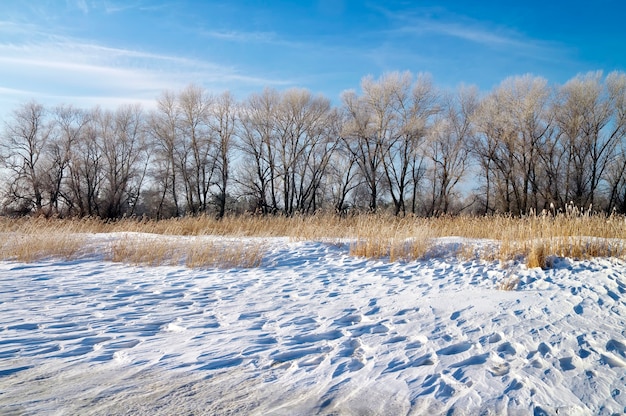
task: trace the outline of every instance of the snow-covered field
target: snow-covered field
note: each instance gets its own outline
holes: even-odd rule
[[[440,256],[424,261],[393,263],[349,257],[347,245],[270,239],[262,267],[246,270],[191,270],[180,267],[140,267],[106,262],[94,256],[71,262],[43,261],[32,263],[0,262],[0,414],[255,414],[260,415],[361,414],[604,414],[626,413],[626,263],[611,259],[582,260],[557,259],[550,270],[528,269],[516,263],[504,269],[496,262],[457,260],[449,255],[460,239],[441,239]],[[498,290],[502,280],[516,276],[521,280],[517,291]],[[106,245],[111,236],[95,236],[92,243]]]

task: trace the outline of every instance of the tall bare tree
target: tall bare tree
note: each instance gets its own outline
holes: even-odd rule
[[[6,182],[6,203],[10,208],[23,212],[36,212],[41,213],[45,203],[44,196],[44,190],[46,173],[46,154],[50,131],[46,108],[33,100],[20,106],[13,112],[9,120],[5,124],[3,139],[0,145],[0,160],[8,175]]]
[[[381,189],[385,189],[392,201],[395,214],[406,213],[406,201],[412,188],[415,201],[416,191],[419,185],[417,181],[421,178],[421,160],[423,155],[420,149],[426,136],[430,117],[438,111],[436,100],[437,94],[428,75],[419,74],[415,82],[409,72],[393,72],[384,75],[377,80],[367,76],[361,81],[362,96],[357,95],[355,91],[348,91],[343,94],[343,102],[347,117],[343,135],[348,148],[353,154],[369,192],[369,209],[376,212],[378,201],[382,194]]]
[[[230,163],[236,129],[238,105],[234,98],[229,92],[225,92],[217,98],[210,110],[210,125],[216,141],[215,148],[215,168],[217,172],[217,177],[215,184],[218,189],[216,196],[218,218],[225,216],[229,181],[231,169]]]
[[[455,195],[455,188],[465,175],[469,162],[470,144],[474,133],[471,121],[478,106],[478,92],[476,88],[470,87],[461,87],[455,95],[448,95],[443,98],[442,111],[437,117],[430,132],[425,152],[430,161],[429,177],[431,193],[430,200],[430,205],[426,211],[427,215],[446,214],[450,212],[452,200]]]
[[[238,135],[240,142],[238,148],[242,152],[244,163],[240,174],[239,181],[246,195],[254,198],[256,209],[265,214],[278,212],[277,183],[277,161],[275,121],[275,115],[280,102],[280,95],[276,90],[266,89],[260,94],[253,94],[244,102],[240,113],[241,129]]]
[[[99,126],[99,120],[101,116],[101,111],[98,107],[85,113],[86,123],[76,141],[72,145],[70,153],[69,168],[67,186],[64,193],[70,215],[87,216],[100,216],[101,200],[102,200],[101,189],[105,176],[105,164]]]
[[[476,122],[477,130],[480,134],[475,144],[475,150],[480,160],[489,196],[493,189],[495,209],[516,214],[522,214],[539,207],[539,192],[537,178],[540,151],[547,139],[551,124],[550,113],[551,93],[545,79],[528,75],[506,79],[491,93],[483,101],[477,114]],[[486,210],[491,208],[488,204]]]
[[[185,189],[187,210],[192,213],[205,212],[209,203],[210,190],[215,170],[215,156],[214,147],[215,143],[209,123],[209,111],[214,99],[207,91],[198,86],[190,85],[181,92],[178,97],[178,102],[180,110],[180,126],[179,133],[182,139],[179,162]]]
[[[355,91],[347,91],[342,94],[342,99],[346,115],[346,121],[343,126],[342,137],[346,149],[350,151],[359,168],[359,172],[369,192],[369,210],[375,212],[377,208],[383,172],[382,165],[382,148],[383,140],[373,132],[374,127],[372,120],[373,116],[367,102],[358,96]]]
[[[615,156],[615,152],[624,135],[625,121],[616,106],[623,98],[622,80],[619,74],[612,74],[603,84],[601,71],[576,76],[560,88],[560,99],[556,109],[556,118],[559,128],[563,145],[568,153],[567,170],[566,197],[579,206],[593,205],[596,201],[597,193],[607,169]]]
[[[179,137],[180,121],[181,116],[175,92],[165,91],[156,99],[156,109],[151,112],[148,118],[147,128],[150,142],[154,149],[153,165],[151,175],[155,184],[158,197],[156,211],[157,218],[172,215],[176,217],[180,216],[182,212],[179,200],[179,153],[181,137]],[[171,210],[166,208],[171,206]]]
[[[96,119],[99,130],[101,150],[105,167],[104,185],[102,191],[103,208],[100,214],[107,218],[117,218],[127,214],[133,214],[138,199],[145,174],[147,161],[145,131],[143,109],[138,105],[125,105],[118,108],[115,112],[109,111],[99,112]]]
[[[89,112],[69,105],[62,105],[52,109],[51,132],[48,147],[49,157],[47,173],[47,183],[46,187],[49,201],[48,215],[54,214],[59,215],[63,214],[60,202],[64,203],[66,214],[71,214],[74,204],[68,190],[68,185],[70,170],[70,165],[73,154],[77,149],[81,140],[87,129],[90,119]]]
[[[622,213],[626,213],[626,142],[625,138],[626,134],[626,73],[622,72],[612,72],[607,77],[606,82],[609,95],[613,104],[613,108],[614,126],[618,128],[615,135],[620,144],[616,147],[616,153],[615,158],[611,161],[608,169],[609,197],[607,208],[611,213],[614,209]]]
[[[330,101],[322,96],[315,97],[307,90],[290,89],[281,94],[280,104],[276,111],[277,159],[277,173],[281,184],[283,201],[282,207],[285,215],[292,215],[297,211],[308,211],[315,203],[320,177],[324,172],[329,158],[336,141],[329,129],[333,127],[330,117]]]

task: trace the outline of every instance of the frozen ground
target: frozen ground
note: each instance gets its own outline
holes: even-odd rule
[[[445,255],[456,240],[441,240],[441,256],[421,262],[392,263],[349,257],[345,245],[271,239],[263,266],[249,270],[189,270],[182,267],[139,267],[109,263],[93,257],[71,262],[45,261],[30,264],[0,262],[0,414],[254,414],[259,415],[360,414],[617,414],[626,412],[626,263],[599,258],[591,261],[557,260],[551,270],[530,269],[517,264],[503,270],[497,262],[460,261]],[[497,290],[498,285],[507,274],[522,279],[517,291]],[[93,240],[105,246],[110,236],[100,236]]]

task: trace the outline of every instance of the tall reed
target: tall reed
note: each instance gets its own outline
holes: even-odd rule
[[[343,218],[329,213],[303,217],[263,216],[228,216],[220,220],[205,216],[189,217],[157,221],[148,219],[126,219],[115,221],[106,221],[90,218],[77,220],[63,219],[25,218],[16,219],[0,218],[0,232],[5,236],[0,251],[0,258],[28,258],[31,254],[15,254],[20,250],[24,252],[33,251],[32,258],[48,255],[53,256],[70,257],[78,253],[85,235],[96,233],[136,232],[157,235],[181,236],[288,237],[297,240],[335,241],[348,240],[351,255],[375,258],[385,258],[391,261],[408,261],[436,255],[433,248],[439,237],[462,237],[470,240],[457,246],[457,255],[466,258],[498,259],[503,260],[524,259],[529,267],[549,267],[551,259],[555,257],[585,258],[603,256],[626,258],[626,216],[594,214],[570,207],[566,211],[552,215],[530,215],[519,218],[507,215],[481,216],[445,216],[430,218],[407,216],[402,218],[381,214],[365,214]],[[139,245],[118,242],[111,259],[117,261],[125,258],[129,261],[143,264],[152,261],[159,263],[185,262],[190,265],[198,264],[197,257],[210,258],[212,253],[219,253],[220,258],[237,257],[243,248],[235,248],[233,253],[227,253],[225,248],[207,245],[204,249],[190,244],[176,250],[175,244],[154,239],[154,243],[144,249]],[[64,252],[54,252],[57,246],[64,246]],[[190,253],[183,258],[177,254],[182,251]],[[42,236],[51,236],[46,241]]]

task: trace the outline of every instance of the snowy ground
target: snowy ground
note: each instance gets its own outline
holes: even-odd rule
[[[243,414],[274,415],[337,414],[342,415],[381,414],[610,414],[626,412],[626,263],[602,258],[590,261],[557,260],[551,270],[531,269],[516,264],[505,270],[496,262],[460,261],[444,254],[454,240],[441,240],[443,255],[423,262],[393,263],[349,257],[347,245],[270,239],[263,266],[249,270],[189,270],[182,267],[139,267],[109,263],[93,257],[71,262],[46,261],[30,264],[0,262],[0,414]],[[517,291],[497,290],[506,274],[518,276],[522,281]],[[110,237],[94,237],[104,245]]]

